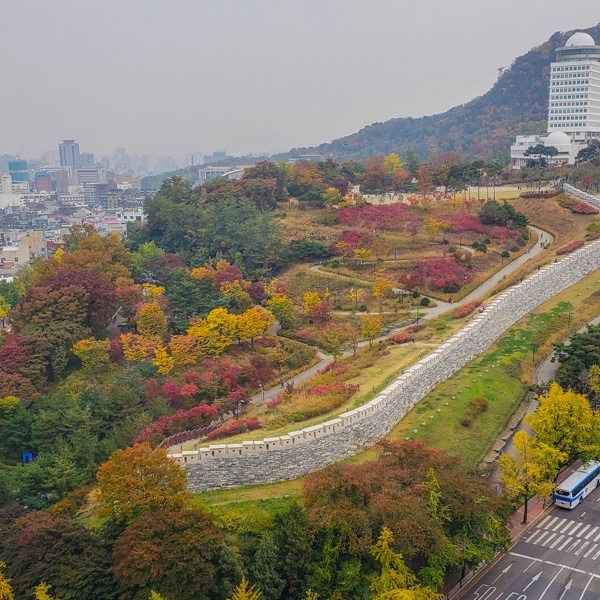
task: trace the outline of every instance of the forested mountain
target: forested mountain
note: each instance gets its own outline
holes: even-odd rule
[[[344,159],[350,158],[359,159],[378,154],[394,152],[403,156],[407,151],[416,151],[423,159],[443,151],[457,151],[463,153],[465,158],[493,160],[499,152],[506,153],[515,134],[545,133],[548,95],[549,65],[555,57],[555,48],[564,44],[573,31],[564,33],[560,32],[553,34],[549,40],[516,59],[510,69],[506,70],[493,87],[484,95],[440,114],[418,118],[399,118],[367,126],[356,133],[316,147],[295,149],[285,156],[313,153]],[[596,40],[600,40],[600,24],[584,30]]]

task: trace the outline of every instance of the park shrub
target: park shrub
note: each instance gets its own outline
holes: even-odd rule
[[[413,337],[419,332],[425,329],[426,325],[420,324],[409,327],[402,331],[389,337],[388,340],[389,342],[397,344],[401,344],[411,342]]]
[[[459,319],[467,316],[471,313],[478,307],[481,305],[481,301],[477,300],[465,304],[460,307],[455,311],[453,315],[453,319]]]
[[[518,246],[523,247],[526,245],[526,241],[524,239],[520,238],[517,242]]]
[[[515,253],[519,252],[519,248],[518,246],[514,246],[510,248],[510,251],[514,253]]]
[[[470,427],[477,416],[487,411],[489,403],[484,397],[478,397],[470,402],[468,411],[460,420],[461,425],[466,427]]]
[[[419,298],[421,294],[420,293],[418,290],[416,290],[412,292],[412,297],[416,299],[417,298]]]
[[[282,399],[281,395],[278,395],[277,397],[271,400],[267,403],[267,407],[270,408],[275,408],[275,407],[280,405],[282,401]]]
[[[424,306],[428,306],[430,303],[431,302],[429,298],[427,297],[423,297],[420,302],[421,305]]]
[[[583,202],[580,202],[571,209],[573,213],[577,214],[588,215],[592,215],[600,213],[597,209]]]
[[[241,434],[246,432],[255,430],[261,428],[261,426],[257,417],[246,418],[228,422],[214,430],[207,435],[208,439],[217,439]]]
[[[557,255],[562,255],[567,254],[583,246],[585,241],[581,240],[576,241],[572,242],[571,243],[558,249],[556,252]]]
[[[344,225],[364,227],[372,230],[374,229],[396,231],[402,231],[407,220],[409,220],[410,214],[409,209],[407,205],[398,203],[399,204],[378,205],[364,205],[339,209],[337,212],[337,222]]]
[[[446,285],[442,288],[442,292],[445,293],[449,294],[456,293],[459,291],[460,287],[458,283],[454,283],[450,285]]]
[[[366,304],[360,304],[358,308],[358,312],[368,312],[368,308]]]

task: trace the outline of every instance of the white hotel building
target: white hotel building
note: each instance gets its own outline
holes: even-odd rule
[[[550,160],[552,164],[574,164],[577,153],[593,139],[600,139],[600,47],[589,34],[578,32],[569,38],[564,47],[556,48],[556,60],[551,65],[550,74],[547,136],[517,136],[515,143],[511,147],[511,156],[514,168],[518,169],[527,165],[528,159],[524,153],[530,146],[540,144],[556,147],[560,154]]]

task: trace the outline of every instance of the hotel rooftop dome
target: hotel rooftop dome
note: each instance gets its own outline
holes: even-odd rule
[[[591,35],[583,32],[576,32],[566,41],[565,47],[576,46],[596,46],[595,42]]]

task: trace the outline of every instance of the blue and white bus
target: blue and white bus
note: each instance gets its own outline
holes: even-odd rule
[[[556,488],[553,496],[556,505],[563,508],[572,509],[580,503],[590,493],[597,487],[600,486],[600,462],[592,461],[578,469]]]

